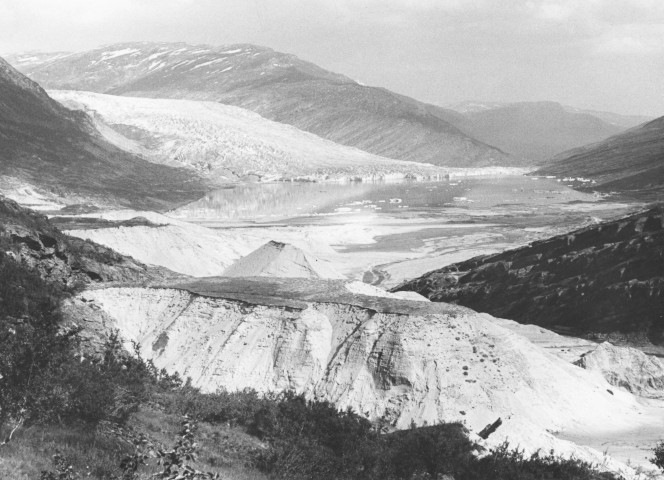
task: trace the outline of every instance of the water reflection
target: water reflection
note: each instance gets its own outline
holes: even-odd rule
[[[232,186],[209,193],[202,199],[172,212],[171,215],[195,221],[210,220],[271,220],[310,215],[347,214],[381,211],[386,212],[396,212],[409,208],[429,207],[434,208],[450,203],[463,188],[459,182],[423,182],[405,181],[398,183],[295,183],[249,184]]]
[[[308,222],[323,221],[330,215],[340,221],[353,221],[350,217],[359,215],[372,217],[383,216],[406,219],[433,217],[448,220],[472,217],[556,216],[570,213],[570,207],[580,212],[586,208],[574,206],[578,203],[591,205],[597,201],[593,196],[575,191],[555,181],[519,176],[520,177],[477,178],[449,181],[426,182],[408,181],[389,183],[286,183],[234,185],[208,193],[203,199],[169,213],[175,217],[197,222],[211,223],[238,222],[272,222],[297,219]]]

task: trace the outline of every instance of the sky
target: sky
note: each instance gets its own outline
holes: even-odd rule
[[[368,85],[379,86],[425,101],[443,106],[466,100],[507,102],[550,100],[582,108],[656,116],[664,115],[664,0],[0,0],[0,55],[30,51],[80,51],[107,44],[131,41],[179,41],[217,45],[237,43],[253,43],[290,53]]]

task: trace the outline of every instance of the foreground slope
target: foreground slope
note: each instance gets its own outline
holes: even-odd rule
[[[338,408],[348,408],[374,419],[382,418],[399,428],[426,422],[464,421],[475,433],[500,417],[504,423],[488,440],[496,445],[506,438],[531,452],[540,447],[598,462],[602,454],[558,439],[550,431],[570,436],[580,432],[625,431],[650,422],[661,423],[660,404],[643,405],[631,394],[613,389],[603,378],[551,354],[499,325],[493,318],[458,306],[356,294],[343,281],[306,279],[210,278],[193,281],[171,282],[149,288],[119,288],[97,289],[82,293],[78,298],[119,330],[127,342],[136,341],[157,365],[180,373],[205,390],[254,388],[260,392],[294,390],[316,399],[333,401]]]
[[[522,248],[488,256],[481,256],[434,271],[400,286],[396,290],[413,290],[435,301],[453,302],[498,316],[578,335],[612,336],[617,340],[626,339],[638,345],[664,344],[664,208],[660,206],[616,220],[585,228],[531,244]]]
[[[50,98],[41,87],[18,72],[0,58],[0,176],[39,187],[60,198],[71,196],[89,199],[101,203],[140,206],[148,208],[162,208],[195,200],[204,193],[204,185],[194,173],[170,167],[155,165],[107,143],[94,128],[89,118],[81,112],[70,111]]]
[[[15,57],[16,66],[29,76],[51,89],[83,90],[119,95],[216,101],[252,110],[269,119],[292,125],[330,140],[390,158],[452,166],[514,165],[514,160],[499,150],[474,139],[463,133],[450,122],[459,114],[399,95],[384,89],[364,86],[344,76],[330,72],[294,56],[277,52],[267,48],[244,44],[218,47],[181,44],[130,43],[110,46],[38,62],[32,57]]]
[[[624,128],[608,123],[594,115],[587,113],[569,111],[556,102],[520,102],[493,108],[468,112],[465,115],[467,119],[465,131],[471,135],[506,152],[539,165],[557,154],[567,150],[603,140],[624,130]]]
[[[565,152],[554,158],[551,164],[541,169],[536,173],[544,175],[555,175],[561,177],[581,177],[593,179],[597,182],[592,188],[603,191],[620,191],[640,196],[649,196],[654,199],[660,198],[664,188],[664,117],[660,117],[645,124],[614,136],[601,142]]]
[[[50,91],[53,97],[71,108],[82,109],[91,114],[108,140],[126,149],[132,149],[154,162],[191,168],[201,175],[218,180],[232,180],[253,176],[266,180],[301,178],[326,179],[348,179],[359,178],[378,179],[392,176],[429,176],[443,173],[433,167],[411,162],[398,161],[376,156],[355,148],[343,146],[290,126],[267,120],[255,113],[239,108],[213,102],[125,97],[70,91]]]

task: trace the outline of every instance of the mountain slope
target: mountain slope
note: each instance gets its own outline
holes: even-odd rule
[[[98,282],[139,282],[179,276],[161,267],[149,267],[99,244],[64,234],[54,226],[47,217],[20,206],[15,202],[0,195],[0,261],[13,261],[37,273],[43,278],[55,284],[70,287],[83,283]]]
[[[359,149],[337,144],[291,126],[268,120],[251,111],[214,102],[113,96],[86,92],[62,91],[49,91],[51,96],[71,108],[82,109],[94,117],[98,128],[108,140],[123,148],[142,154],[146,159],[158,163],[191,168],[206,178],[232,180],[250,175],[269,180],[311,177],[316,179],[383,178],[392,174],[403,176],[429,176],[443,173],[439,169],[418,163],[393,160],[373,155]]]
[[[556,102],[523,102],[499,106],[495,104],[481,105],[487,107],[482,109],[477,105],[474,110],[465,112],[466,124],[457,124],[465,131],[476,138],[493,145],[515,156],[526,159],[531,163],[541,163],[558,153],[566,150],[602,140],[625,129],[624,128],[610,124],[591,114],[578,112],[572,112]]]
[[[565,152],[554,158],[552,163],[539,170],[537,174],[589,178],[597,182],[593,189],[605,191],[625,191],[643,196],[649,193],[660,199],[664,184],[664,116],[640,126],[629,130],[598,143]]]
[[[41,87],[18,72],[0,58],[0,174],[43,188],[62,197],[74,195],[105,203],[161,208],[195,200],[204,193],[204,185],[195,174],[180,169],[152,164],[107,143],[94,128],[89,118],[83,113],[70,111],[50,98]]]
[[[497,316],[577,335],[595,334],[600,336],[611,335],[619,340],[626,339],[641,344],[664,345],[664,208],[660,206],[644,212],[533,243],[525,247],[493,255],[478,257],[434,271],[401,286],[396,290],[413,290],[435,301],[456,303]]]
[[[516,161],[498,150],[466,135],[450,123],[458,114],[395,94],[384,89],[364,86],[346,77],[328,71],[290,55],[251,45],[237,45],[217,47],[176,44],[132,43],[111,46],[71,55],[44,59],[40,64],[34,57],[15,57],[18,68],[50,89],[84,90],[119,95],[216,101],[249,109],[269,119],[289,124],[336,142],[390,158],[452,166],[514,165]]]

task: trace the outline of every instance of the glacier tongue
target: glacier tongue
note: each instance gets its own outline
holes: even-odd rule
[[[447,421],[464,421],[473,432],[501,417],[505,423],[488,441],[493,445],[508,437],[511,443],[531,451],[542,448],[604,464],[608,468],[628,474],[630,470],[596,451],[556,438],[553,432],[567,433],[615,431],[653,422],[663,423],[660,407],[644,406],[638,398],[624,391],[608,392],[610,386],[604,379],[551,354],[521,336],[502,327],[489,316],[462,307],[355,294],[341,281],[265,279],[208,279],[148,288],[108,288],[83,292],[81,296],[111,317],[126,341],[138,341],[145,356],[154,360],[156,365],[192,378],[193,384],[206,391],[252,388],[260,392],[295,390],[312,398],[328,400],[343,409],[349,407],[371,418],[386,417],[398,428]]]

